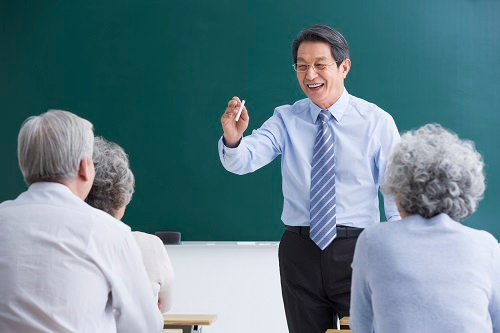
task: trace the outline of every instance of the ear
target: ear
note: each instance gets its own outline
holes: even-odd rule
[[[344,79],[346,78],[351,66],[351,62],[350,59],[345,59],[340,66],[340,69],[344,77]]]
[[[80,161],[80,163],[78,173],[78,177],[85,181],[89,181],[91,178],[91,174],[90,170],[91,162],[89,157],[86,157]]]

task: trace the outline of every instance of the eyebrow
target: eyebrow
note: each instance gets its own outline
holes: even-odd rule
[[[319,57],[314,59],[315,63],[316,61],[320,61],[324,60],[326,61],[330,60],[326,57],[324,56]],[[301,57],[297,57],[297,61],[304,61],[305,63],[305,59]]]

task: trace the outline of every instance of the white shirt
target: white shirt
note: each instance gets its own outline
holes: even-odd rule
[[[133,235],[141,251],[143,262],[151,284],[155,298],[159,301],[162,306],[162,312],[166,312],[172,308],[174,271],[169,256],[163,243],[159,237],[149,234],[141,232],[132,232]]]
[[[337,224],[347,226],[364,228],[380,221],[378,190],[383,179],[389,154],[400,138],[397,128],[392,117],[376,105],[351,95],[345,90],[337,102],[327,109],[333,116],[328,123],[334,134],[336,205]],[[245,174],[256,170],[266,165],[281,154],[282,183],[284,200],[282,220],[288,226],[310,226],[310,198],[311,164],[315,139],[319,129],[317,119],[321,109],[307,98],[298,101],[292,105],[284,105],[275,109],[274,115],[250,135],[244,137],[237,148],[229,148],[224,145],[221,137],[218,145],[221,162],[227,170],[236,174]],[[400,216],[393,198],[384,196],[385,215],[388,220],[399,220]]]
[[[107,332],[161,332],[163,325],[163,320],[151,291],[149,282],[141,259],[141,255],[129,227],[101,211],[91,207],[71,192],[66,186],[56,183],[35,183],[15,200],[3,202],[0,206],[0,332]]]

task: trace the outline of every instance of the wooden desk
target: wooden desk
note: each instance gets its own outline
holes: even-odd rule
[[[183,333],[197,333],[202,332],[202,326],[210,325],[217,319],[217,315],[209,314],[163,314],[164,322],[164,329],[181,329]]]
[[[339,324],[340,328],[339,330],[333,329],[329,329],[325,332],[328,333],[352,333],[352,330],[349,329],[349,317],[344,317],[339,320]]]
[[[348,331],[349,327],[349,317],[348,316],[340,318],[339,323],[340,329],[347,329]]]

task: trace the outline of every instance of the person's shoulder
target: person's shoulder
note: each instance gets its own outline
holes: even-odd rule
[[[311,101],[307,98],[306,98],[299,100],[294,103],[291,105],[288,104],[279,106],[275,108],[275,112],[274,113],[275,115],[288,116],[295,114],[299,114],[305,112],[309,110]]]
[[[482,259],[489,267],[493,267],[495,265],[499,265],[498,260],[500,257],[500,245],[495,237],[490,233],[484,230],[480,230],[476,229],[460,224],[462,230],[466,232],[465,239],[470,249],[469,253],[475,253],[475,255],[480,261],[482,257]]]
[[[155,235],[139,231],[133,231],[132,234],[135,239],[142,242],[148,242],[159,243],[163,244],[163,243],[159,237]]]
[[[132,234],[137,243],[141,249],[146,247],[149,248],[154,249],[152,248],[160,249],[164,250],[164,245],[162,241],[158,236],[138,231],[133,231]]]
[[[370,248],[375,244],[379,244],[384,241],[385,243],[384,236],[387,232],[391,231],[386,229],[391,226],[387,225],[393,222],[383,222],[381,223],[376,223],[365,228],[358,237],[358,241],[363,242],[365,247]]]
[[[392,120],[392,116],[387,112],[374,103],[365,100],[356,96],[350,95],[350,102],[351,106],[361,114],[367,117],[373,117],[376,119],[388,120]]]
[[[131,231],[130,227],[107,213],[99,209],[97,209],[85,203],[83,208],[82,206],[82,210],[89,214],[95,228],[97,232],[102,232],[111,233],[117,236],[121,236],[125,235]]]
[[[22,192],[16,197],[15,198],[6,200],[0,203],[0,209],[8,208],[13,207],[20,206],[28,204],[33,203],[33,199],[32,201],[30,197],[29,189],[27,190]]]
[[[12,206],[14,204],[14,200],[7,200],[0,203],[0,209],[6,208]]]
[[[412,215],[400,220],[398,220],[379,222],[374,224],[364,229],[361,235],[368,239],[371,244],[376,248],[385,246],[385,243],[399,240],[405,237],[409,234],[408,230],[411,224],[417,224],[422,222],[420,215]]]
[[[88,206],[86,212],[89,217],[88,227],[89,231],[88,236],[88,242],[93,245],[89,250],[89,255],[97,255],[111,263],[115,262],[115,256],[120,253],[126,253],[125,256],[129,256],[134,249],[130,247],[130,244],[135,244],[130,227],[121,221],[116,219],[112,216],[105,212],[90,206]]]
[[[445,213],[442,213],[432,218],[432,220],[439,221],[443,227],[448,230],[452,230],[455,234],[462,238],[463,241],[473,248],[489,251],[493,250],[496,251],[498,250],[499,244],[496,238],[490,233],[484,230],[476,229],[469,226],[463,224],[454,220]]]
[[[459,223],[460,228],[467,234],[470,239],[474,241],[478,245],[487,248],[498,248],[499,246],[498,240],[490,233],[484,230],[480,230],[472,228],[468,226],[463,225]]]
[[[399,220],[397,221],[389,221],[376,223],[372,225],[367,227],[362,231],[361,235],[365,234],[365,237],[376,238],[394,228],[397,228]]]

